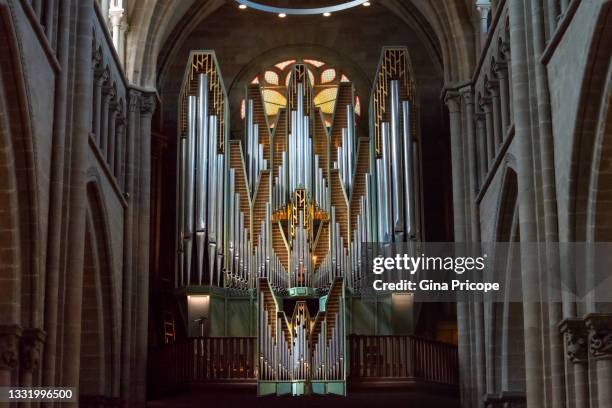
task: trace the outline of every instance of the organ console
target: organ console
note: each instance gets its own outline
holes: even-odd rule
[[[361,293],[365,274],[369,272],[362,263],[362,244],[370,242],[403,242],[421,239],[420,167],[415,98],[406,48],[384,48],[370,100],[370,136],[357,125],[354,90],[350,82],[336,82],[337,95],[331,121],[326,122],[319,106],[313,102],[317,90],[306,61],[293,61],[284,89],[285,104],[279,107],[276,117],[270,117],[263,112],[262,90],[258,84],[247,85],[244,107],[244,137],[228,137],[228,100],[214,53],[199,51],[190,54],[180,98],[178,153],[177,243],[176,288],[191,292],[213,293],[213,288],[257,298],[257,370],[259,394],[345,394],[347,370],[345,296]]]

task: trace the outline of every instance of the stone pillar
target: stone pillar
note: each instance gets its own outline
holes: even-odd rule
[[[152,136],[151,129],[152,116],[155,108],[155,95],[147,94],[141,99],[139,147],[140,151],[140,187],[137,208],[139,227],[138,247],[137,294],[138,302],[135,309],[138,317],[136,339],[137,349],[137,369],[135,383],[137,405],[143,405],[146,392],[146,369],[147,355],[149,291],[149,253],[150,239],[149,235],[150,223],[151,155],[151,140]]]
[[[479,11],[480,21],[480,28],[481,34],[485,34],[481,37],[486,38],[486,34],[488,31],[488,16],[491,9],[491,5],[489,0],[477,0],[476,5],[478,13]]]
[[[448,92],[445,97],[445,101],[448,107],[450,120],[453,192],[454,236],[455,242],[465,242],[466,238],[465,201],[465,194],[463,157],[461,115],[459,94],[454,92]],[[472,407],[473,393],[470,380],[471,376],[470,365],[471,361],[469,323],[469,305],[465,302],[457,302],[457,309],[458,334],[459,342],[459,384],[461,396],[461,407]]]
[[[113,168],[112,169],[114,175],[120,188],[123,189],[123,182],[122,177],[124,156],[125,142],[125,122],[124,118],[120,116],[117,120],[116,139],[116,146],[114,155],[115,159]]]
[[[118,55],[120,56],[120,60],[122,61],[122,55],[120,52],[122,44],[122,35],[123,33],[122,26],[124,15],[124,11],[121,0],[116,0],[116,2],[109,10],[109,14],[112,30],[112,40]]]
[[[498,82],[497,80],[489,80],[486,84],[487,89],[490,95],[492,103],[493,131],[495,144],[495,149],[496,155],[499,150],[503,142],[504,136],[502,129],[500,99],[499,95]]]
[[[133,289],[136,276],[134,245],[134,231],[137,218],[135,208],[135,172],[138,167],[136,163],[136,136],[139,129],[139,110],[141,93],[130,89],[128,93],[128,109],[124,187],[124,194],[128,205],[125,212],[124,235],[123,272],[123,285],[122,300],[123,310],[121,352],[122,358],[120,396],[126,407],[131,405],[132,365],[134,360],[133,335],[133,326],[132,317],[134,313],[133,305],[134,293]]]
[[[117,105],[115,100],[111,105],[111,111],[109,121],[108,140],[107,145],[107,149],[103,153],[109,166],[112,171],[114,164],[114,157],[116,138]]]
[[[565,350],[568,360],[571,364],[571,368],[573,372],[575,400],[573,406],[577,408],[584,408],[589,407],[589,389],[588,366],[588,336],[587,329],[583,320],[575,318],[576,319],[564,319],[559,325],[559,331],[564,336],[565,342]]]
[[[63,288],[60,292],[64,295],[63,306],[64,313],[60,320],[63,330],[60,338],[63,339],[61,369],[61,382],[49,385],[74,387],[79,384],[83,279],[87,195],[86,190],[86,171],[88,152],[88,134],[90,130],[90,112],[93,95],[92,42],[91,22],[94,17],[94,5],[93,0],[78,1],[78,10],[76,40],[76,52],[74,60],[74,82],[73,107],[70,158],[70,185],[67,222],[68,252]]]
[[[58,60],[62,68],[57,77],[55,88],[53,136],[51,155],[51,162],[49,202],[49,221],[47,243],[46,277],[44,303],[44,322],[47,335],[45,346],[43,366],[42,385],[47,386],[56,385],[56,371],[58,320],[60,265],[63,254],[64,240],[62,239],[64,228],[63,208],[66,203],[66,189],[64,185],[64,180],[67,133],[66,114],[69,101],[68,94],[68,68],[70,51],[71,21],[72,4],[71,0],[60,0],[58,9],[57,52]]]
[[[480,241],[480,232],[478,210],[475,200],[478,189],[478,171],[476,153],[475,155],[477,145],[475,131],[474,104],[472,87],[461,88],[461,95],[463,99],[462,104],[465,115],[467,147],[467,164],[469,179],[469,188],[468,201],[470,206],[471,232],[472,241]]]
[[[511,64],[515,128],[515,137],[517,152],[517,171],[519,228],[521,242],[538,242],[536,223],[535,198],[531,113],[529,89],[529,61],[526,48],[526,37],[525,4],[524,0],[516,0],[508,3],[511,53],[512,57]],[[540,293],[539,266],[537,255],[531,251],[521,252],[521,273],[523,285],[523,317],[525,348],[526,393],[527,405],[531,408],[539,408],[544,406],[544,379],[542,340],[541,335],[542,331]]]
[[[490,97],[480,97],[480,104],[481,108],[484,112],[485,118],[487,155],[488,161],[488,169],[494,161],[496,156],[495,151],[494,128],[491,101]]]
[[[591,359],[595,367],[595,378],[597,393],[598,408],[612,408],[612,313],[592,313],[585,317],[586,325],[589,331],[589,351]]]
[[[554,34],[556,30],[557,26],[557,19],[560,13],[558,0],[547,0],[547,13],[549,30],[548,31],[548,38],[551,38]]]
[[[22,333],[20,325],[6,325],[4,326],[0,326],[0,387],[16,385],[11,383],[12,372],[19,366],[19,339]]]
[[[565,14],[569,6],[570,0],[560,0],[561,6],[561,14]]]
[[[103,156],[105,156],[107,148],[108,140],[108,129],[110,113],[110,107],[111,101],[114,96],[114,90],[111,86],[107,87],[107,92],[104,96],[103,100],[101,120],[100,141],[98,145]]]
[[[509,119],[510,111],[509,112],[510,105],[510,101],[508,92],[508,79],[507,64],[499,62],[495,64],[494,70],[499,82],[500,107],[501,109],[501,120],[502,138],[504,138],[508,130],[510,122],[510,117]]]
[[[479,112],[475,114],[476,122],[476,126],[477,132],[476,132],[478,143],[478,164],[480,176],[480,187],[483,183],[487,176],[488,171],[488,167],[487,163],[488,159],[487,154],[486,121],[484,112]]]
[[[97,71],[97,78],[94,78],[94,101],[93,124],[93,132],[95,136],[96,144],[100,146],[101,140],[101,133],[102,111],[103,110],[102,103],[102,97],[103,89],[104,85],[108,78],[108,73],[104,70],[100,70],[102,71]]]

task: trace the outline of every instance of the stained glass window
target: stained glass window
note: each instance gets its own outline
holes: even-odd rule
[[[285,96],[279,92],[275,90],[269,89],[263,89],[262,91],[263,99],[267,115],[272,116],[278,114],[278,110],[285,107],[287,103]]]
[[[332,68],[328,68],[323,71],[321,75],[321,83],[326,84],[331,82],[335,80],[336,76],[336,70]]]
[[[279,76],[276,72],[269,70],[265,72],[265,76],[264,77],[267,83],[273,85],[279,85]]]
[[[314,102],[315,106],[320,108],[322,113],[327,114],[332,114],[334,110],[335,102],[337,97],[338,91],[338,87],[331,87],[323,90],[316,94],[314,98]]]

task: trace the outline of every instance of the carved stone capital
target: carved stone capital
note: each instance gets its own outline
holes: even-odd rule
[[[499,79],[503,79],[507,78],[507,72],[508,74],[507,68],[507,64],[503,62],[495,62],[492,68],[495,74]]]
[[[144,94],[141,100],[141,106],[140,108],[141,114],[147,114],[152,115],[154,112],[156,103],[154,95],[150,94]]]
[[[0,326],[0,370],[13,370],[18,366],[19,360],[19,340],[22,331],[20,326],[16,325],[8,325],[4,326]]]
[[[142,95],[139,91],[130,90],[128,93],[128,108],[129,112],[136,112],[138,106]]]
[[[498,81],[497,80],[488,78],[486,82],[485,83],[485,88],[491,96],[492,97],[496,97],[499,95],[498,86]]]
[[[474,97],[472,89],[470,86],[463,88],[459,90],[462,100],[462,102],[466,104],[473,104],[474,102]]]
[[[500,42],[499,47],[500,52],[508,62],[510,59],[510,42],[506,40],[504,40]]]
[[[612,314],[608,313],[594,313],[586,316],[585,320],[589,333],[589,351],[592,358],[600,359],[607,358],[612,358]]]
[[[588,360],[588,332],[585,323],[582,319],[577,318],[575,319],[564,319],[558,326],[560,331],[564,337],[566,348],[566,352],[570,361],[574,363],[586,363]]]
[[[27,371],[34,371],[39,365],[42,347],[46,336],[42,330],[38,329],[25,330],[21,339],[20,350],[20,366]]]
[[[460,95],[459,93],[455,92],[447,92],[444,98],[444,100],[448,108],[450,113],[455,113],[460,111],[461,102]]]

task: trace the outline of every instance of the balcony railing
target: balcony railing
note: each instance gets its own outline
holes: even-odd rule
[[[149,372],[153,376],[150,380],[154,388],[174,388],[181,385],[197,382],[222,381],[242,381],[256,378],[255,337],[202,337],[198,338],[190,338],[184,341],[152,350],[149,357]]]
[[[386,336],[374,336],[352,335],[348,337],[349,380],[365,383],[369,381],[386,380],[428,383],[454,387],[458,387],[458,361],[457,346],[408,335]],[[252,382],[256,380],[256,337],[202,337],[189,339],[178,343],[151,350],[149,360],[150,383],[153,391],[160,392],[195,383],[220,382],[237,383]]]
[[[408,335],[374,336],[352,335],[349,338],[349,366],[350,374],[349,379],[354,380],[395,379],[411,380],[415,382],[427,382],[452,386],[458,386],[458,355],[456,346]]]

